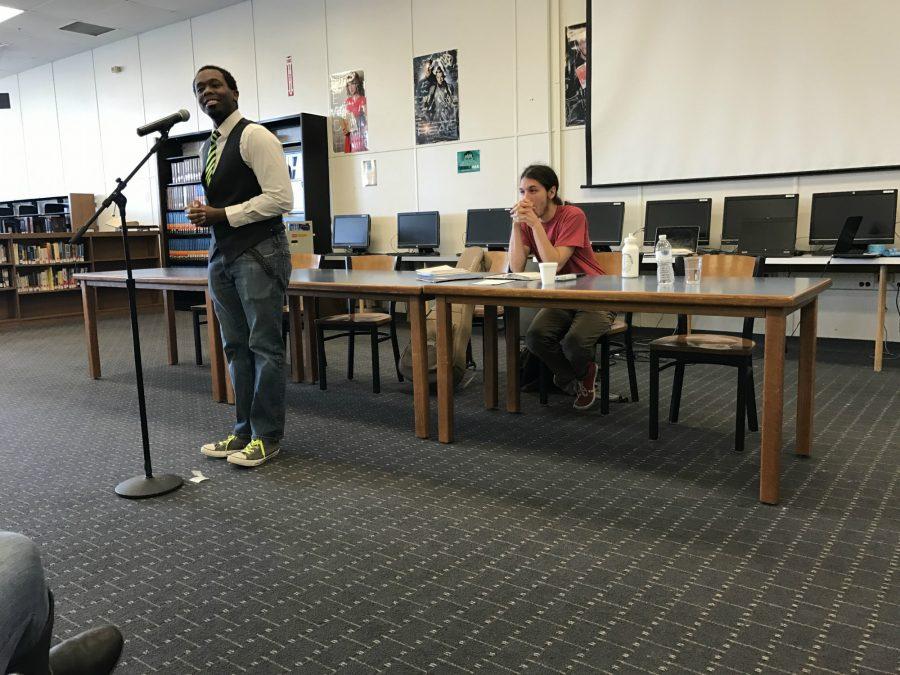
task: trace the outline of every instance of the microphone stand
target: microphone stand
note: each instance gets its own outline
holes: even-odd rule
[[[168,132],[164,130],[146,155],[125,179],[116,178],[117,187],[104,200],[100,207],[69,241],[72,245],[80,242],[88,228],[98,219],[100,214],[113,203],[118,207],[121,219],[121,228],[125,257],[126,277],[133,343],[133,349],[143,449],[144,467],[144,475],[127,479],[115,486],[115,493],[122,497],[136,499],[158,496],[174,491],[183,485],[183,479],[175,474],[153,475],[151,461],[140,344],[137,315],[135,282],[133,278],[126,217],[126,200],[124,190],[132,178],[168,138]]]

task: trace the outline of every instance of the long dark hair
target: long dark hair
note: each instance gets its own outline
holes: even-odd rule
[[[556,188],[556,193],[552,200],[554,204],[562,206],[563,202],[559,195],[559,180],[557,175],[553,169],[547,165],[537,164],[532,164],[525,168],[520,177],[520,181],[527,178],[537,181],[540,184],[548,191],[552,188]]]

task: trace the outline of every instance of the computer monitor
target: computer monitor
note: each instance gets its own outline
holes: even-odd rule
[[[369,245],[370,223],[370,214],[358,214],[356,215],[335,215],[333,221],[333,231],[332,244],[333,248],[344,248],[352,252],[365,252]]]
[[[894,242],[897,201],[897,189],[884,189],[879,190],[821,193],[813,194],[810,225],[810,244],[832,244],[836,242],[848,217],[861,216],[862,220],[853,243],[857,247],[873,244],[890,244]]]
[[[596,249],[621,244],[624,213],[624,202],[588,202],[571,204],[583,210],[588,222],[589,237],[592,247]]]
[[[397,213],[397,246],[402,249],[409,248],[414,248],[422,252],[432,252],[439,246],[440,240],[439,228],[440,224],[440,214],[436,211],[428,212]]]
[[[511,216],[508,210],[504,208],[491,208],[487,209],[469,209],[467,214],[465,246],[484,246],[490,249],[507,249],[510,240],[512,223]]]
[[[656,230],[659,226],[674,227],[699,227],[699,245],[709,245],[709,240],[711,209],[711,201],[708,197],[697,199],[659,200],[646,202],[644,234],[645,245],[654,245],[657,239]]]
[[[722,235],[722,244],[736,244],[741,236],[743,224],[748,220],[759,221],[772,218],[781,220],[783,224],[785,219],[793,219],[793,228],[795,233],[799,199],[797,194],[734,196],[724,198],[724,205]]]
[[[741,222],[738,238],[737,250],[740,254],[767,257],[792,255],[796,247],[796,216],[790,217],[778,217],[744,218]]]

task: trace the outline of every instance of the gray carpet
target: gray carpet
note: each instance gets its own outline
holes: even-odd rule
[[[200,456],[199,445],[228,433],[233,409],[210,401],[208,368],[194,366],[188,315],[179,316],[181,366],[166,367],[161,316],[141,317],[154,466],[157,473],[202,470],[211,480],[151,501],[120,500],[111,490],[118,481],[143,472],[128,322],[112,318],[100,324],[103,380],[87,379],[82,324],[22,328],[0,334],[2,420],[0,528],[22,531],[39,542],[57,602],[56,639],[111,621],[127,635],[121,673],[436,672],[897,672],[900,667],[900,598],[896,575],[900,550],[897,485],[900,446],[900,363],[891,360],[880,375],[869,367],[870,345],[820,351],[817,386],[817,436],[811,460],[793,457],[796,360],[788,360],[781,506],[757,503],[759,434],[750,434],[744,454],[732,452],[734,371],[712,367],[689,367],[680,424],[662,423],[660,442],[646,440],[647,402],[612,404],[610,416],[576,414],[560,395],[542,409],[535,395],[523,395],[523,415],[483,410],[479,377],[457,398],[457,443],[449,447],[413,438],[411,389],[391,376],[388,345],[382,345],[383,394],[372,395],[366,347],[358,349],[357,380],[343,379],[343,344],[329,342],[329,390],[289,383],[286,449],[274,462],[252,471]],[[625,367],[613,366],[613,391],[627,392]],[[663,403],[667,404],[672,371],[663,374]],[[639,366],[641,393],[646,399],[647,365]]]

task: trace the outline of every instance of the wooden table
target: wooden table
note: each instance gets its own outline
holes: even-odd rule
[[[429,393],[428,388],[425,316],[426,300],[423,291],[425,284],[417,279],[415,272],[350,270],[319,270],[297,269],[292,272],[288,293],[292,335],[303,335],[302,340],[291,340],[291,357],[295,381],[316,382],[318,370],[315,327],[316,313],[316,298],[324,297],[407,302],[412,346],[415,432],[418,438],[429,438]]]
[[[174,309],[174,291],[204,291],[206,300],[212,387],[212,398],[219,402],[233,402],[233,393],[227,373],[219,332],[219,326],[208,290],[208,277],[206,267],[172,267],[133,270],[136,289],[163,290],[168,365],[178,364],[177,336]],[[101,378],[101,368],[97,327],[96,308],[90,287],[126,287],[126,275],[124,269],[114,271],[79,273],[74,276],[81,286],[87,350],[89,376],[94,379]]]
[[[711,279],[694,288],[686,287],[680,278],[669,291],[659,291],[653,277],[626,279],[614,276],[594,276],[542,288],[539,282],[521,282],[492,286],[477,285],[471,282],[450,282],[425,286],[424,292],[437,300],[437,341],[439,440],[444,443],[452,442],[454,433],[451,337],[451,305],[457,303],[485,305],[485,406],[497,407],[496,306],[504,306],[507,361],[506,403],[508,412],[520,412],[518,372],[519,330],[518,307],[526,307],[668,313],[765,318],[765,337],[762,432],[759,498],[764,503],[775,504],[779,501],[780,461],[782,441],[785,334],[786,316],[797,310],[801,310],[796,436],[795,453],[808,457],[812,443],[817,310],[817,296],[832,284],[830,279],[770,278],[734,279]]]
[[[293,271],[287,291],[291,332],[294,337],[291,341],[292,379],[298,381],[315,382],[317,377],[316,321],[316,297],[352,298],[408,302],[412,341],[415,432],[419,438],[429,437],[429,403],[428,394],[424,283],[417,280],[415,272],[393,272],[297,269]],[[233,402],[233,393],[227,373],[218,324],[207,287],[207,269],[198,267],[169,267],[133,271],[136,288],[162,290],[165,298],[166,332],[169,365],[177,364],[178,358],[173,291],[205,291],[206,297],[213,400]],[[82,290],[89,374],[95,380],[101,373],[96,313],[91,286],[125,287],[125,271],[110,271],[76,274]]]

